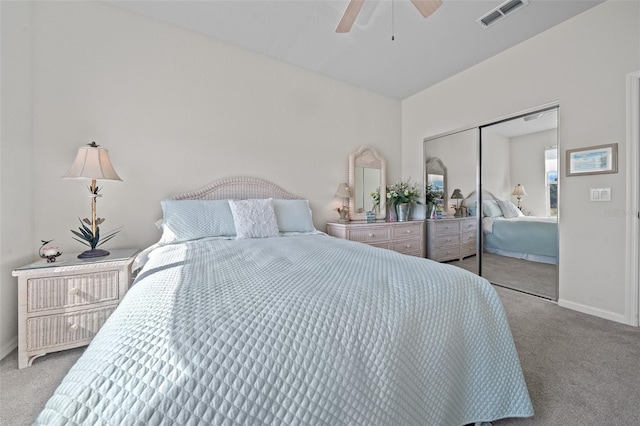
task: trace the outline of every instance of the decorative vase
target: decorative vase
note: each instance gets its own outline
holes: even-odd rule
[[[436,219],[436,204],[432,203],[428,203],[427,206],[426,217],[429,219]]]
[[[401,222],[408,221],[410,217],[410,210],[411,204],[407,203],[401,203],[396,205],[397,222]]]
[[[386,206],[387,214],[387,221],[389,222],[393,222],[397,221],[397,216],[396,209],[394,204],[390,202],[387,202]]]

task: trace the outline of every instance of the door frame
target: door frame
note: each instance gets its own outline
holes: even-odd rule
[[[640,107],[640,70],[627,75],[627,133],[626,137],[627,153],[627,186],[626,225],[627,229],[626,236],[626,302],[625,315],[627,324],[634,326],[639,326],[640,294],[640,206]]]

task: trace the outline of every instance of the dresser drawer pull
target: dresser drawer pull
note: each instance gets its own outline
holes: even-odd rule
[[[411,244],[407,244],[406,243],[405,248],[410,248],[413,246]]]
[[[406,230],[406,233],[409,234],[411,233],[411,230],[407,229],[409,230]]]
[[[445,240],[448,242],[451,242],[453,240],[449,238],[450,239]]]
[[[79,326],[76,324],[74,323],[69,325],[69,329],[70,331],[74,331],[78,330]]]
[[[80,290],[79,289],[74,287],[74,288],[69,289],[68,293],[70,296],[74,296],[79,294]]]
[[[376,234],[370,233],[367,235],[371,238],[373,238],[375,235]]]
[[[445,226],[445,229],[452,229],[452,227],[450,226]]]

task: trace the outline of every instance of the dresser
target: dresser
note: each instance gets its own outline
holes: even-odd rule
[[[461,260],[466,257],[476,254],[477,230],[477,219],[474,217],[456,218],[433,219],[426,220],[427,231],[426,234],[426,257],[433,260],[442,261],[457,259]]]
[[[18,277],[18,365],[20,369],[30,366],[35,359],[48,353],[87,345],[117,306],[133,281],[131,267],[138,249],[125,249],[121,250],[111,250],[110,255],[101,258],[87,259],[77,259],[77,254],[63,255],[52,264],[43,260],[24,266],[13,271],[13,276]]]
[[[424,248],[424,221],[389,222],[381,221],[372,222],[358,221],[352,221],[350,222],[327,222],[326,227],[327,233],[332,236],[336,237],[364,243],[377,247],[393,250],[401,253],[420,257],[424,257],[425,253]]]

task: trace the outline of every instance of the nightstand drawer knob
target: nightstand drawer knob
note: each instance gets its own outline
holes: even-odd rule
[[[74,323],[69,325],[69,329],[70,331],[74,331],[78,330],[79,326],[78,325]]]
[[[69,289],[68,293],[70,296],[74,296],[79,294],[80,290],[79,289],[74,287],[74,288]]]

